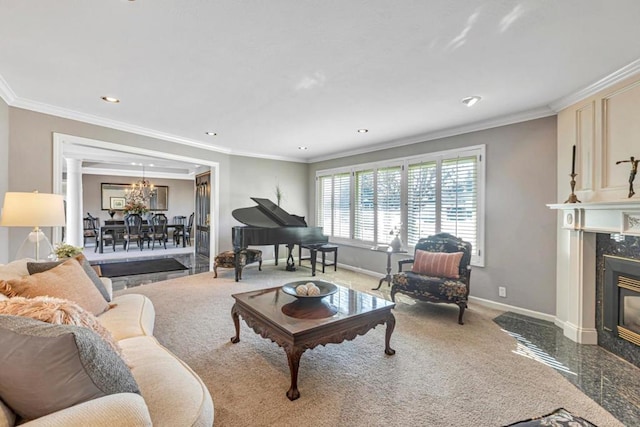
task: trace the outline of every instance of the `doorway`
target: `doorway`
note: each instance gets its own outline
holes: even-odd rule
[[[210,171],[196,176],[195,225],[196,255],[204,256],[210,258],[210,221],[211,191],[211,176]]]
[[[216,253],[217,247],[217,223],[219,216],[219,207],[217,203],[219,191],[219,166],[218,162],[154,150],[86,138],[58,133],[53,133],[53,192],[57,194],[65,194],[63,173],[65,158],[64,154],[69,147],[83,147],[96,148],[121,153],[129,153],[142,156],[195,164],[202,169],[208,169],[206,173],[210,175],[209,193],[215,196],[209,198],[211,204],[207,207],[209,216],[208,231],[207,242],[210,246],[207,253]],[[53,237],[55,241],[61,241],[61,227],[53,227]],[[209,270],[213,270],[213,262],[209,258]]]

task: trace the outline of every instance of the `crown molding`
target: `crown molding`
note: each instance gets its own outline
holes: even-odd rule
[[[105,176],[140,177],[142,177],[142,173],[134,173],[132,171],[110,168],[99,169],[88,167],[82,167],[82,174]],[[176,173],[160,172],[146,173],[145,171],[144,177],[148,179],[162,179],[185,180],[189,180],[191,181],[195,180],[195,173]]]
[[[535,109],[526,111],[455,127],[428,133],[395,140],[375,145],[371,145],[358,149],[336,153],[325,156],[314,157],[307,160],[307,163],[312,163],[340,158],[393,148],[440,139],[483,130],[546,117],[557,114],[547,106]]]
[[[584,99],[594,95],[600,91],[605,89],[619,82],[640,72],[640,59],[639,59],[608,75],[594,83],[584,88],[550,103],[549,107],[557,113],[562,110]]]
[[[12,105],[15,101],[17,98],[15,94],[8,84],[0,74],[0,96],[8,105]]]
[[[231,154],[231,150],[221,147],[206,144],[202,142],[170,134],[143,127],[104,118],[35,101],[22,98],[15,98],[13,102],[9,103],[10,106],[78,121],[95,125],[114,129],[140,135],[194,147],[201,149],[227,154]]]
[[[21,98],[17,98],[6,83],[4,84],[13,98],[12,102],[7,102],[10,106],[73,120],[118,130],[162,140],[229,155],[241,156],[265,159],[297,162],[298,163],[304,163],[303,159],[280,156],[262,155],[252,152],[244,152],[207,144],[202,142],[130,124],[83,113],[47,104]],[[2,96],[3,82],[0,75],[0,94]]]

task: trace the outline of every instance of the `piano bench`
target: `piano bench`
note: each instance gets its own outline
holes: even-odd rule
[[[246,265],[256,262],[259,262],[259,271],[261,271],[262,259],[262,251],[253,249],[243,249],[240,253],[240,258],[239,263],[240,267],[239,278],[241,280],[242,270]],[[226,268],[235,268],[235,252],[232,250],[228,250],[216,255],[214,263],[214,278],[217,278],[217,267]]]
[[[326,244],[316,248],[316,250],[322,254],[322,272],[325,273],[325,266],[334,266],[334,271],[337,271],[338,245]],[[302,249],[309,249],[311,248],[303,244],[299,246],[299,265],[301,265],[302,260],[307,260],[311,257],[302,257],[301,254]],[[326,253],[333,253],[333,262],[327,262],[326,257]]]

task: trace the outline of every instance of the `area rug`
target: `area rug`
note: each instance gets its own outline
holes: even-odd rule
[[[230,313],[234,301],[230,294],[276,286],[310,277],[307,269],[289,273],[273,266],[263,266],[262,273],[248,265],[240,282],[235,282],[232,272],[214,279],[211,272],[140,286],[119,293],[143,293],[152,299],[156,312],[155,337],[187,363],[204,381],[211,393],[215,408],[215,426],[500,426],[548,413],[562,407],[601,426],[622,426],[617,420],[551,368],[515,353],[517,342],[491,320],[500,312],[474,305],[465,313],[465,326],[457,325],[457,306],[416,303],[408,299],[399,301],[393,312],[398,321],[390,342],[396,353],[393,357],[384,354],[385,326],[380,326],[351,341],[319,347],[305,352],[301,358],[298,382],[301,398],[290,402],[285,394],[290,384],[289,369],[284,351],[274,343],[257,335],[241,320],[240,343],[229,342],[235,331]],[[369,289],[377,284],[375,277],[339,272],[322,275],[322,279],[362,290]]]
[[[107,277],[115,277],[136,275],[163,272],[167,271],[186,270],[188,268],[174,258],[164,258],[162,259],[158,259],[135,261],[119,262],[100,264],[100,268],[102,276]]]

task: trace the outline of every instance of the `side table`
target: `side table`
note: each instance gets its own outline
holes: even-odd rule
[[[408,253],[408,251],[402,249],[395,252],[392,247],[387,245],[386,246],[382,246],[376,246],[371,248],[372,251],[383,252],[387,254],[386,276],[380,279],[379,284],[376,288],[372,288],[372,290],[379,290],[383,282],[386,280],[389,287],[392,279],[391,272],[392,268],[391,267],[391,258],[394,253],[402,254],[403,253]]]

